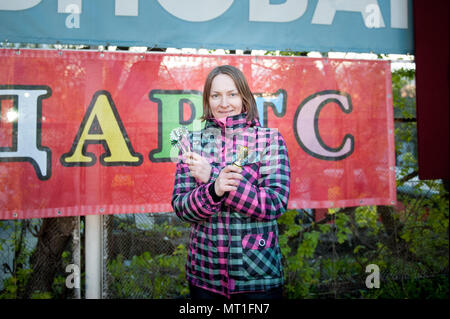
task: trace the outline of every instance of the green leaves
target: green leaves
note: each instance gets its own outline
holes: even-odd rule
[[[110,286],[111,294],[116,298],[151,298],[155,299],[168,298],[173,298],[188,293],[187,283],[185,279],[184,267],[186,260],[187,251],[184,245],[179,245],[171,255],[161,254],[153,256],[147,251],[138,256],[133,256],[131,261],[126,261],[123,256],[119,255],[116,259],[111,261],[108,265],[108,270],[112,278]]]

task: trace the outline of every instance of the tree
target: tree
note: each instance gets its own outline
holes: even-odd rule
[[[38,241],[35,249],[30,259],[30,267],[33,270],[20,297],[27,299],[31,297],[36,292],[51,292],[53,283],[57,270],[61,265],[62,254],[69,242],[72,238],[72,234],[76,223],[75,217],[63,217],[59,218],[44,218],[40,231],[37,235]]]

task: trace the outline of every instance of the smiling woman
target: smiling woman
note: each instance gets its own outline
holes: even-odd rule
[[[258,113],[255,100],[253,95],[244,76],[240,70],[232,66],[224,65],[216,68],[211,71],[206,79],[203,91],[203,113],[202,120],[207,120],[211,118],[222,119],[228,116],[235,115],[243,113],[247,113],[246,120],[251,121],[258,118]]]
[[[229,76],[225,74],[220,74],[216,76],[212,82],[211,89],[211,93],[209,99],[210,107],[214,117],[217,119],[222,119],[231,116],[239,114],[242,112],[242,105],[243,107],[242,99],[234,83],[233,79]]]
[[[202,119],[206,121],[205,129],[200,132],[200,148],[183,154],[183,161],[178,162],[171,204],[180,220],[191,222],[191,231],[186,269],[192,299],[214,299],[227,298],[240,300],[253,298],[268,299],[281,298],[283,280],[280,249],[278,243],[277,218],[286,211],[290,188],[290,168],[286,145],[282,136],[277,130],[261,127],[257,117],[257,109],[254,97],[242,72],[233,66],[226,65],[217,67],[211,71],[206,80],[203,91],[204,113]],[[212,156],[218,152],[221,156]],[[212,130],[219,134],[211,134]]]

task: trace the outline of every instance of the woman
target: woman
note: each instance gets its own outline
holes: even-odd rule
[[[278,235],[277,218],[286,211],[289,196],[290,178],[290,169],[286,145],[280,133],[274,129],[262,128],[258,122],[256,103],[245,78],[241,71],[232,66],[225,65],[217,67],[211,71],[206,80],[203,93],[203,113],[202,120],[206,121],[205,129],[190,136],[194,151],[182,155],[183,161],[178,162],[172,199],[172,205],[178,217],[191,223],[191,230],[186,269],[192,299],[223,297],[237,299],[272,298],[281,298],[282,292],[283,276],[281,262],[281,252],[277,241]],[[238,158],[242,147],[247,147],[249,155]]]

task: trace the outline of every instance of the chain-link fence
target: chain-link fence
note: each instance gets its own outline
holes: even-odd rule
[[[80,290],[66,283],[68,275],[66,271],[67,265],[81,265],[81,255],[80,218],[76,217],[62,218],[31,219],[17,220],[0,220],[0,261],[1,265],[0,278],[0,298],[75,298],[80,297]]]
[[[419,181],[413,178],[398,186],[398,204],[394,207],[352,207],[341,209],[330,209],[326,215],[319,217],[315,210],[290,210],[279,219],[280,233],[280,244],[282,249],[285,281],[284,293],[287,298],[448,298],[448,193],[441,181]],[[103,298],[187,298],[189,293],[185,276],[185,266],[189,234],[189,224],[180,221],[174,213],[158,214],[131,214],[103,216]],[[84,298],[84,217],[40,219],[0,221],[0,298]],[[81,281],[80,290],[75,289],[71,283],[67,265],[80,265]]]
[[[287,286],[290,291],[290,296],[312,298],[448,298],[448,243],[448,193],[441,181],[420,181],[414,178],[397,187],[398,202],[396,206],[360,207],[349,207],[344,209],[330,210],[328,215],[320,221],[310,224],[298,223],[303,226],[299,233],[294,249],[300,247],[304,249],[287,256],[287,269],[293,273],[287,275]],[[300,260],[302,269],[295,268]],[[308,279],[302,282],[301,276]],[[312,254],[307,254],[309,247]]]
[[[188,294],[187,283],[184,276],[184,267],[186,260],[186,251],[189,235],[189,227],[186,223],[182,223],[174,213],[165,213],[163,214],[150,214],[116,215],[108,216],[104,219],[103,228],[107,238],[104,246],[103,283],[103,297],[108,298],[182,298]]]
[[[171,212],[166,214],[132,214],[103,216],[103,284],[102,298],[173,298],[186,296],[188,292],[184,276],[184,265],[186,257],[186,245],[188,238],[188,226],[184,224]],[[29,298],[81,298],[85,297],[84,274],[84,228],[85,224],[84,217],[68,217],[24,220],[8,220],[0,221],[0,262],[2,267],[0,273],[0,298],[14,299]],[[81,280],[76,284],[75,275],[79,275]]]
[[[384,298],[448,297],[448,221],[448,194],[441,181],[419,181],[414,178],[405,182],[398,187],[398,204],[394,207],[381,206],[375,207],[355,207],[331,210],[324,216],[318,216],[315,210],[290,210],[279,221],[285,280],[285,297],[290,298]],[[180,221],[173,213],[161,214],[110,215],[104,221],[107,238],[105,248],[103,298],[188,298],[188,290],[184,272],[189,234],[189,224]],[[367,281],[371,275],[370,268],[379,271],[378,282]]]

